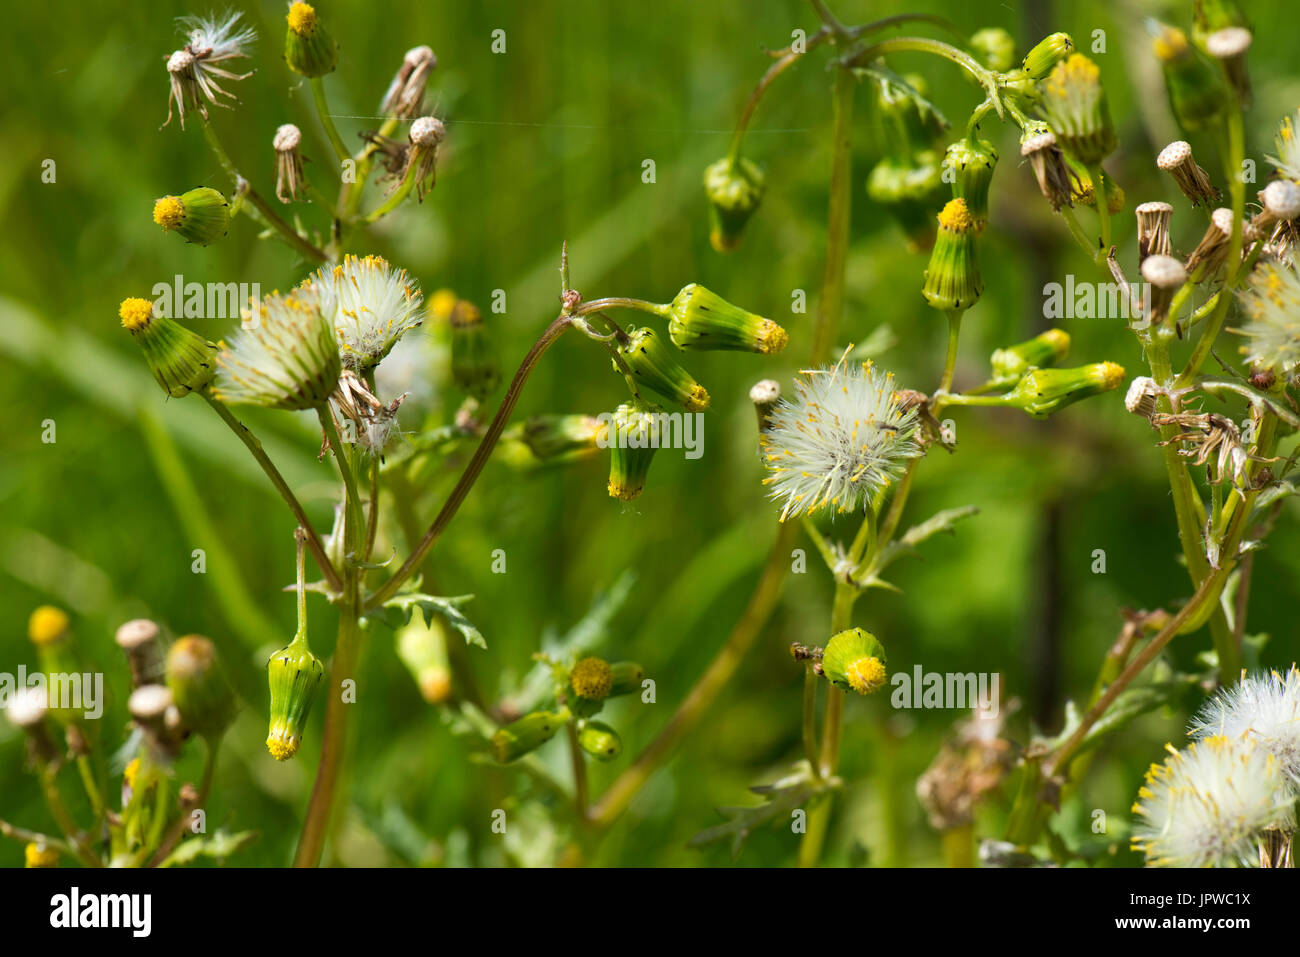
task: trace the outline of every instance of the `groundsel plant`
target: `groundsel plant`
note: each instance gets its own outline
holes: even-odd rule
[[[340,791],[363,629],[391,628],[396,657],[431,704],[450,702],[452,664],[487,641],[461,609],[472,596],[444,597],[422,591],[427,560],[496,448],[516,467],[556,466],[608,450],[608,496],[619,502],[635,499],[646,486],[657,443],[616,441],[610,422],[635,429],[665,413],[662,403],[696,414],[710,407],[709,393],[681,364],[692,349],[774,355],[789,339],[783,328],[690,282],[665,304],[615,296],[587,300],[570,284],[567,251],[561,247],[558,314],[519,363],[505,388],[492,330],[479,307],[443,288],[427,298],[416,276],[378,256],[350,251],[365,242],[365,229],[409,200],[436,201],[438,157],[454,131],[424,105],[437,58],[427,45],[408,51],[382,99],[383,123],[350,152],[336,128],[322,81],[340,62],[324,10],[293,1],[285,14],[284,64],[309,84],[328,157],[310,154],[298,124],[283,122],[268,138],[275,199],[292,215],[283,214],[243,175],[216,132],[226,107],[239,111],[230,61],[254,61],[254,35],[237,14],[180,21],[185,46],[165,58],[177,133],[196,122],[229,181],[229,193],[207,185],[154,200],[152,218],[161,229],[197,246],[246,240],[241,213],[313,269],[289,289],[249,300],[239,325],[215,343],[186,327],[146,298],[122,301],[117,314],[167,398],[200,397],[244,444],[289,509],[296,529],[297,631],[266,660],[268,698],[266,749],[279,762],[319,750],[315,782],[303,820],[294,863],[313,867],[321,861]],[[239,707],[213,641],[193,635],[175,639],[155,622],[133,621],[117,632],[132,673],[131,734],[112,755],[78,716],[26,693],[10,704],[9,719],[27,735],[32,762],[62,835],[40,835],[2,821],[4,833],[26,842],[28,863],[47,867],[62,857],[88,865],[164,866],[232,854],[254,835],[203,834],[189,825],[213,788],[217,749]],[[583,654],[576,645],[541,657],[531,682],[494,708],[457,703],[456,719],[487,759],[536,771],[532,752],[562,730],[572,757],[573,780],[560,785],[579,820],[589,819],[585,762],[619,760],[623,748],[617,730],[597,717],[608,699],[642,693],[642,665]],[[241,405],[313,414],[339,481],[334,528],[318,530],[254,433],[235,414]],[[612,377],[611,413],[560,412],[509,422],[527,379],[550,345],[571,329],[589,338]],[[400,342],[423,324],[431,328],[450,366],[444,381],[419,384],[425,418],[416,431],[398,428],[404,393],[385,392],[383,366]],[[31,634],[43,674],[80,671],[67,615],[46,607],[33,614]],[[421,469],[470,445],[473,453],[448,460],[461,474],[435,516],[422,528]],[[324,599],[338,610],[338,639],[329,662],[314,655],[311,602]],[[60,793],[60,771],[71,765],[87,796],[93,821],[74,821]],[[177,761],[197,737],[206,741],[204,772],[199,784],[177,781]],[[337,199],[327,199],[315,179],[335,161],[356,176],[341,176]],[[319,699],[325,709],[323,740],[313,740],[308,719]],[[612,314],[638,311],[649,324],[624,328]],[[372,173],[387,186],[366,210]],[[436,375],[407,367],[396,378]],[[264,67],[281,68],[272,54],[257,58]]]

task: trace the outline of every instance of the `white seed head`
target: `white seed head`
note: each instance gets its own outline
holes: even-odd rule
[[[1185,141],[1174,141],[1165,147],[1157,156],[1157,165],[1161,170],[1168,171],[1178,167],[1190,160],[1192,156],[1192,150],[1190,144]]]
[[[256,33],[253,28],[240,26],[242,14],[232,10],[219,19],[215,16],[201,17],[190,16],[181,18],[179,22],[189,41],[188,47],[199,59],[211,62],[218,62],[228,59],[247,56],[247,48],[255,41]]]
[[[404,56],[404,65],[412,69],[427,65],[429,69],[436,68],[437,59],[433,49],[425,44],[409,49]]]
[[[1288,180],[1277,180],[1267,185],[1260,195],[1263,206],[1270,216],[1279,220],[1293,220],[1300,216],[1300,187]]]
[[[760,381],[753,386],[749,393],[750,400],[757,405],[769,405],[779,400],[781,391],[779,383],[775,380],[767,379]]]
[[[1233,739],[1243,738],[1274,756],[1295,786],[1300,786],[1300,671],[1294,663],[1284,675],[1276,671],[1246,677],[1233,687],[1221,690],[1207,702],[1192,721],[1187,734],[1198,739],[1218,735]]]
[[[763,480],[772,498],[782,503],[781,520],[829,507],[842,512],[852,511],[900,475],[907,461],[922,452],[916,437],[918,415],[915,408],[902,410],[892,374],[883,374],[870,363],[848,363],[847,354],[835,367],[804,371],[795,382],[797,398],[780,402],[772,413],[769,428],[761,437],[764,463],[772,474]]]
[[[436,147],[445,137],[445,126],[442,121],[435,117],[425,116],[414,120],[410,129],[410,143],[423,148]]]
[[[48,707],[48,696],[45,687],[24,687],[13,692],[6,710],[8,719],[15,726],[21,729],[28,729],[36,726],[45,718]]]
[[[1291,827],[1293,797],[1279,761],[1270,753],[1243,740],[1214,735],[1190,744],[1185,750],[1172,752],[1162,765],[1151,767],[1133,810],[1137,817],[1133,831],[1133,847],[1145,853],[1148,866],[1192,867],[1245,865],[1256,859],[1258,839],[1266,829]]]
[[[1147,257],[1142,263],[1140,269],[1142,275],[1145,280],[1162,289],[1168,289],[1180,287],[1186,282],[1187,274],[1183,264],[1171,256],[1156,254]]]
[[[1282,261],[1265,261],[1250,274],[1247,287],[1242,294],[1242,307],[1248,319],[1242,330],[1249,343],[1242,349],[1249,363],[1265,366],[1280,375],[1289,375],[1300,363],[1300,277],[1292,266]]]
[[[301,133],[298,127],[292,124],[285,124],[278,127],[273,140],[273,148],[278,152],[288,152],[298,148],[301,141]]]
[[[172,53],[168,59],[167,64],[167,70],[173,74],[179,74],[184,73],[193,69],[195,62],[195,57],[187,49],[181,49]]]
[[[336,333],[345,367],[358,371],[372,368],[384,358],[405,333],[421,324],[424,318],[423,297],[418,284],[402,269],[394,267],[379,256],[358,257],[349,255],[337,266],[323,266],[308,280],[329,293],[334,306],[327,314]]]
[[[1155,216],[1166,214],[1172,215],[1173,209],[1171,204],[1161,201],[1153,201],[1140,204],[1135,207],[1135,213],[1139,214]]]
[[[1250,47],[1253,41],[1253,35],[1249,30],[1242,27],[1228,27],[1209,34],[1205,39],[1205,49],[1208,54],[1217,59],[1230,59],[1244,54]]]
[[[1231,209],[1221,207],[1214,210],[1211,216],[1212,225],[1227,237],[1231,236],[1233,227],[1234,217]]]
[[[128,651],[145,646],[156,640],[159,634],[159,629],[156,623],[147,619],[135,619],[125,623],[118,628],[115,634],[115,642],[121,648]]]
[[[1141,376],[1135,378],[1130,384],[1125,397],[1125,408],[1131,413],[1141,415],[1147,418],[1155,411],[1156,397],[1161,391],[1152,377]]]
[[[142,686],[133,691],[128,700],[128,709],[132,717],[140,721],[149,721],[164,718],[168,709],[173,706],[172,693],[165,685],[151,684]]]
[[[1055,134],[1051,132],[1045,132],[1027,138],[1021,142],[1021,155],[1025,157],[1042,150],[1051,148],[1057,145]]]

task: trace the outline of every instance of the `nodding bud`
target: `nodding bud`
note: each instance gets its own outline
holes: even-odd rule
[[[1225,265],[1230,247],[1234,223],[1234,216],[1231,209],[1220,207],[1211,213],[1211,222],[1200,242],[1187,259],[1186,268],[1199,281],[1212,278]],[[1252,239],[1254,230],[1247,224],[1243,223],[1243,237],[1247,240]]]
[[[19,688],[11,694],[5,710],[8,720],[26,736],[30,755],[36,764],[46,764],[56,759],[58,752],[46,721],[49,712],[47,689],[43,686]]]
[[[429,46],[421,45],[407,51],[401,67],[395,76],[382,101],[381,111],[398,119],[414,119],[422,114],[425,89],[429,76],[437,66],[437,57]]]
[[[24,854],[25,868],[34,869],[43,869],[57,867],[59,860],[59,852],[57,848],[36,842],[30,842],[25,845]]]
[[[968,45],[980,63],[991,72],[1004,73],[1012,69],[1015,63],[1016,43],[1011,34],[1004,29],[995,27],[980,29],[969,38]]]
[[[862,695],[867,695],[875,692],[885,685],[887,678],[887,658],[884,647],[875,636],[861,628],[853,628],[839,633],[832,637],[825,647],[821,660],[822,673],[836,688]]]
[[[976,224],[962,198],[951,200],[938,215],[938,232],[926,271],[922,293],[932,307],[942,310],[964,310],[974,305],[981,295],[983,286],[977,255]]]
[[[643,667],[639,663],[628,661],[615,662],[610,665],[611,673],[611,684],[609,692],[610,698],[640,692],[645,675]]]
[[[178,755],[182,741],[181,719],[170,690],[162,684],[143,685],[134,690],[128,700],[128,709],[137,726],[141,729],[147,742],[157,758],[166,761],[172,760]]]
[[[936,143],[947,127],[947,121],[933,109],[922,112],[918,105],[917,95],[924,98],[929,96],[928,83],[923,75],[916,73],[902,75],[902,83],[882,79],[876,86],[876,100],[882,114],[891,121],[891,128],[901,132],[900,142],[890,144],[904,153],[913,149],[928,149]]]
[[[1155,255],[1167,256],[1171,250],[1170,227],[1173,208],[1170,204],[1158,201],[1139,204],[1135,209],[1137,231],[1139,266],[1148,256]]]
[[[1049,76],[1040,86],[1042,94],[1041,112],[1056,136],[1060,147],[1091,170],[1116,148],[1117,140],[1098,66],[1086,56],[1076,53],[1056,65]]]
[[[276,154],[276,195],[280,202],[285,203],[301,199],[305,191],[305,176],[302,157],[299,151],[301,140],[301,133],[298,127],[292,123],[279,126],[273,139],[273,148]]]
[[[234,691],[218,659],[216,649],[211,641],[199,635],[188,635],[177,640],[169,650],[166,661],[166,683],[187,730],[213,740],[222,735],[235,717],[236,705]]]
[[[1125,407],[1129,412],[1143,417],[1150,420],[1157,410],[1157,397],[1164,393],[1151,377],[1141,376],[1134,379],[1127,390],[1125,398]]]
[[[491,738],[491,746],[495,759],[502,764],[511,762],[525,755],[551,739],[572,716],[566,709],[555,712],[541,711],[531,713],[498,729]]]
[[[1280,222],[1297,220],[1300,216],[1300,186],[1289,180],[1275,180],[1267,185],[1258,195],[1262,208],[1261,212],[1254,217],[1252,224],[1260,233],[1270,231]]]
[[[477,306],[466,300],[459,300],[452,309],[449,321],[451,336],[451,370],[454,384],[476,399],[483,400],[495,390],[500,381],[501,374],[499,362],[481,313]]]
[[[607,489],[610,496],[623,501],[632,501],[642,493],[660,438],[660,416],[665,415],[661,407],[638,400],[620,405],[613,414],[604,440],[611,453],[609,476]]]
[[[445,702],[451,694],[452,684],[447,645],[447,631],[439,616],[431,615],[427,625],[422,611],[413,612],[410,622],[396,632],[396,644],[398,656],[413,677],[424,700],[432,705]]]
[[[996,350],[991,355],[990,362],[993,379],[1000,381],[1015,381],[1032,369],[1053,366],[1063,359],[1068,351],[1071,339],[1068,333],[1059,329],[1051,329],[1029,340]]]
[[[615,348],[626,368],[630,370],[634,382],[681,406],[688,412],[701,412],[708,408],[710,401],[709,394],[677,360],[674,353],[652,328],[644,327],[632,330]],[[618,362],[613,361],[614,371],[623,371]]]
[[[1160,254],[1153,254],[1144,259],[1140,268],[1141,274],[1150,287],[1150,295],[1147,308],[1151,322],[1160,323],[1167,315],[1174,295],[1187,281],[1187,271],[1178,260],[1168,255]]]
[[[1158,24],[1153,42],[1153,49],[1161,64],[1171,109],[1180,126],[1187,130],[1195,131],[1215,125],[1228,107],[1226,92],[1220,72],[1216,70],[1189,44],[1185,32],[1174,27]]]
[[[1240,26],[1230,26],[1214,32],[1205,37],[1204,48],[1207,54],[1223,64],[1224,72],[1236,95],[1240,104],[1244,107],[1249,107],[1251,100],[1251,87],[1246,60],[1246,54],[1253,42],[1253,35],[1250,30]]]
[[[735,306],[701,285],[692,283],[681,290],[665,310],[669,318],[669,336],[673,343],[680,349],[746,351],[765,354],[779,353],[789,341],[787,331],[773,321]]]
[[[1173,141],[1158,154],[1156,162],[1158,168],[1170,174],[1186,197],[1192,201],[1193,205],[1208,205],[1218,200],[1220,193],[1212,184],[1206,171],[1195,162],[1190,144],[1185,141]]]
[[[159,639],[160,631],[156,623],[146,619],[135,619],[122,624],[115,633],[115,642],[127,657],[133,689],[162,681],[165,673],[163,649]]]
[[[597,657],[587,657],[578,661],[570,671],[569,684],[565,697],[570,710],[581,717],[589,717],[599,711],[612,691],[614,674],[609,663]]]
[[[622,750],[621,738],[613,728],[602,722],[588,719],[582,723],[577,732],[579,746],[584,752],[601,761],[609,761],[618,757]]]
[[[941,207],[950,194],[943,181],[943,170],[940,155],[931,149],[912,153],[907,158],[885,157],[879,161],[868,176],[867,193],[872,200],[882,205],[906,235],[910,249],[914,251],[929,251],[935,240],[935,211]]]
[[[266,745],[269,752],[279,762],[295,756],[301,744],[307,719],[324,676],[324,666],[309,649],[304,632],[300,632],[289,645],[273,654],[267,664],[270,695],[270,709],[268,733]]]
[[[1025,130],[1020,142],[1020,155],[1029,162],[1042,195],[1050,202],[1054,211],[1058,211],[1063,206],[1073,206],[1073,196],[1077,178],[1070,170],[1055,135],[1042,124],[1031,124]]]
[[[155,201],[153,212],[154,222],[166,231],[174,231],[188,242],[203,246],[209,245],[224,236],[228,230],[230,222],[230,204],[222,193],[209,187],[200,187],[177,196],[169,195]]]
[[[215,375],[218,346],[168,318],[157,315],[153,301],[141,298],[128,298],[121,303],[119,314],[122,326],[131,334],[143,352],[147,363],[155,379],[168,396],[179,398],[207,387]]]
[[[726,157],[707,167],[704,176],[704,185],[710,205],[710,243],[717,252],[733,251],[740,243],[744,227],[760,205],[765,189],[765,176],[754,163],[740,157]]]
[[[1116,389],[1123,383],[1124,368],[1112,362],[1103,362],[1070,369],[1039,369],[1028,372],[1005,397],[1008,405],[1020,408],[1033,417],[1043,418],[1081,399]]]
[[[320,22],[314,7],[304,2],[293,2],[286,17],[287,27],[285,46],[285,60],[290,69],[308,78],[317,78],[334,71],[338,60],[338,44]]]
[[[562,464],[583,458],[597,451],[606,432],[606,426],[596,417],[580,414],[538,414],[530,417],[509,431],[510,438],[523,444],[530,453],[534,464]]]
[[[987,224],[989,216],[989,191],[998,155],[991,143],[976,136],[972,132],[970,136],[949,146],[945,155],[945,164],[954,172],[953,196],[963,200],[974,222],[977,233],[982,233]]]
[[[780,384],[776,380],[770,379],[764,379],[752,386],[749,392],[749,397],[756,409],[759,433],[766,432],[770,427],[772,414],[780,400],[781,394]]]
[[[1028,79],[1036,81],[1046,78],[1058,64],[1074,50],[1073,40],[1067,33],[1059,32],[1047,37],[1034,46],[1024,58],[1021,69]]]

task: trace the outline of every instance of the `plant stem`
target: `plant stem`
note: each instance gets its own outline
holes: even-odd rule
[[[336,592],[342,590],[342,580],[325,553],[323,544],[300,503],[274,464],[266,454],[259,439],[231,413],[228,408],[205,391],[200,394],[247,448],[289,508],[298,524],[307,534],[307,546],[330,588]]]
[[[383,204],[365,216],[362,221],[367,225],[372,224],[398,207],[409,195],[417,178],[415,171],[416,164],[411,164],[407,171],[406,176],[398,187]]]
[[[958,346],[960,331],[960,324],[965,310],[947,310],[948,328],[947,351],[944,370],[941,378],[940,391],[946,392],[950,390],[952,384],[958,352]]]
[[[157,867],[164,861],[181,838],[187,825],[192,821],[193,810],[181,815],[173,824],[150,861],[149,867]],[[217,754],[220,739],[205,739],[205,760],[202,777],[195,808],[202,808],[209,796],[213,780]]]
[[[876,43],[851,57],[847,65],[852,66],[867,63],[894,52],[922,52],[943,57],[960,66],[980,83],[1000,118],[1004,116],[1004,109],[993,74],[967,53],[941,41],[919,37],[900,37]]]
[[[848,69],[837,69],[832,88],[832,161],[830,178],[827,224],[827,247],[822,289],[818,304],[811,359],[814,365],[821,365],[829,358],[843,311],[846,264],[851,214],[852,178],[851,138],[854,93],[856,81]]]
[[[351,159],[351,155],[345,146],[334,123],[321,77],[314,77],[309,80],[317,115],[339,162],[344,163]]]
[[[102,863],[86,842],[84,834],[80,830],[64,805],[58,788],[56,768],[43,761],[37,769],[37,773],[47,805],[55,822],[68,839],[78,859],[87,866],[94,868],[103,867]]]
[[[354,474],[332,414],[327,404],[322,404],[316,408],[317,415],[332,452],[345,487],[346,509],[348,530],[345,536],[350,546],[355,546],[365,529],[361,508],[361,499]],[[351,553],[351,547],[345,551]]]
[[[572,323],[572,316],[562,315],[552,322],[530,349],[519,366],[493,419],[453,490],[418,545],[395,574],[366,601],[365,611],[377,608],[394,595],[403,583],[420,565],[455,514],[481,472],[492,452],[521,394],[528,377],[544,353]]]
[[[588,785],[586,765],[583,753],[579,743],[575,721],[569,720],[566,724],[567,735],[574,781],[574,804],[577,821],[584,823],[587,821],[588,793]]]
[[[730,164],[733,169],[738,159],[744,135],[761,98],[775,79],[817,43],[819,37],[824,37],[828,35],[820,33],[808,41],[803,53],[788,51],[769,67],[749,97],[738,120],[731,142],[728,157]]]
[[[816,703],[818,686],[820,679],[810,662],[805,668],[802,710],[802,738],[805,754],[814,777],[820,778],[820,765],[817,747],[816,724]]]

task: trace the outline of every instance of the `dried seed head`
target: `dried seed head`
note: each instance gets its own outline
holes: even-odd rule
[[[304,193],[306,183],[302,157],[299,151],[301,140],[301,133],[298,127],[291,123],[279,126],[273,139],[273,148],[276,154],[276,195],[280,202],[285,203],[301,199]]]
[[[1275,180],[1267,185],[1259,194],[1263,210],[1252,220],[1252,224],[1258,231],[1265,232],[1270,231],[1280,222],[1292,221],[1300,217],[1300,186],[1290,180]]]
[[[1232,210],[1220,207],[1211,214],[1211,221],[1203,238],[1188,259],[1186,269],[1193,273],[1202,270],[1201,275],[1206,278],[1211,278],[1225,265],[1234,225],[1234,216]],[[1243,238],[1247,240],[1254,239],[1254,229],[1248,224],[1243,223]]]
[[[1157,166],[1172,176],[1184,195],[1192,201],[1193,205],[1208,205],[1218,199],[1220,193],[1212,184],[1206,171],[1195,162],[1190,144],[1185,141],[1174,141],[1164,148],[1157,156]]]
[[[1131,413],[1139,415],[1149,420],[1156,411],[1157,397],[1163,392],[1151,377],[1141,376],[1133,380],[1125,396],[1125,408]]]
[[[221,87],[219,81],[247,79],[252,73],[237,74],[219,65],[230,60],[248,57],[247,49],[255,38],[255,30],[240,25],[241,13],[233,12],[218,18],[185,17],[180,20],[188,38],[187,44],[167,57],[166,65],[169,76],[168,118],[163,125],[170,123],[174,106],[178,111],[183,130],[186,109],[196,109],[206,120],[208,103],[223,105],[220,98],[234,100],[235,96]]]
[[[1171,250],[1170,227],[1173,208],[1169,203],[1156,201],[1140,204],[1135,209],[1138,239],[1139,265],[1149,256],[1154,255],[1168,255]]]
[[[413,145],[425,148],[436,147],[445,137],[445,125],[440,119],[430,116],[425,116],[417,119],[412,123],[410,130],[410,140]]]
[[[1246,61],[1246,54],[1253,42],[1253,36],[1250,30],[1240,26],[1230,26],[1211,33],[1205,39],[1205,49],[1208,54],[1222,63],[1227,77],[1243,106],[1249,106],[1251,98],[1251,88]]]
[[[278,152],[286,152],[298,149],[301,141],[301,134],[299,128],[292,124],[285,124],[278,127],[273,140],[273,148]]]
[[[775,380],[769,379],[763,379],[752,386],[749,392],[749,397],[756,410],[760,434],[770,428],[771,416],[773,411],[780,399],[781,391],[779,383]]]
[[[1069,169],[1055,135],[1042,124],[1027,126],[1020,145],[1021,156],[1029,161],[1041,193],[1051,204],[1055,212],[1063,206],[1073,206],[1072,198],[1077,180]]]
[[[404,56],[403,63],[386,92],[381,105],[381,111],[400,119],[414,119],[422,114],[424,94],[429,75],[437,66],[437,59],[432,49],[427,44],[411,48]]]
[[[146,619],[135,619],[122,624],[115,633],[115,641],[127,657],[131,675],[132,689],[161,681],[164,675],[164,662],[161,644],[159,640],[160,632],[156,623]]]
[[[409,147],[406,151],[405,164],[398,182],[404,181],[408,176],[414,175],[417,199],[421,202],[429,189],[436,185],[436,166],[438,147],[445,138],[446,132],[444,123],[436,117],[424,116],[413,121],[409,133]]]
[[[1147,305],[1150,319],[1159,324],[1167,315],[1173,296],[1187,282],[1187,271],[1179,261],[1170,256],[1162,254],[1153,254],[1144,259],[1140,268],[1142,276],[1151,287],[1149,301]]]

